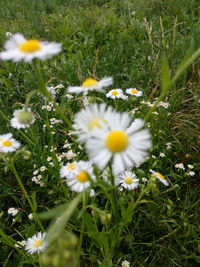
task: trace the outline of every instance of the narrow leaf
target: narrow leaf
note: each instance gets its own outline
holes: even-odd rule
[[[162,91],[164,91],[165,92],[169,86],[170,82],[170,70],[167,58],[164,55],[162,59],[161,70],[161,85]]]
[[[63,214],[52,224],[47,232],[45,239],[45,241],[49,244],[60,235],[64,228],[71,216],[79,202],[81,198],[82,194],[80,194],[75,198],[67,205],[65,207],[63,210]]]

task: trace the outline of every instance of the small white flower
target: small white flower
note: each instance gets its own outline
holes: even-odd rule
[[[9,208],[8,211],[8,213],[12,215],[12,216],[16,216],[19,211],[18,209],[13,208]]]
[[[37,175],[39,172],[40,171],[36,170],[33,172],[33,175]]]
[[[13,138],[12,139],[12,134],[9,133],[9,134],[0,135],[0,152],[5,153],[13,152],[17,150],[20,146],[20,143]]]
[[[27,243],[24,239],[23,241],[19,241],[14,245],[19,248],[20,248],[20,245],[24,247]]]
[[[32,113],[30,108],[24,108],[20,110],[15,110],[13,114],[14,117],[11,119],[10,123],[13,128],[15,128],[20,129],[20,128],[24,129],[30,127],[35,121],[35,117],[33,113]]]
[[[66,157],[69,161],[70,160],[77,155],[71,150],[70,150],[66,153]]]
[[[187,175],[192,176],[196,175],[195,174],[195,172],[193,171],[189,171],[187,174]]]
[[[142,181],[145,182],[149,181],[148,180],[146,177],[142,177]]]
[[[68,177],[66,180],[67,185],[71,188],[72,191],[77,192],[81,192],[83,191],[90,186],[90,179],[95,179],[93,172],[92,163],[88,161],[80,161],[76,163],[76,167],[72,174],[73,175],[68,176]]]
[[[6,37],[11,37],[13,34],[10,32],[6,32]]]
[[[109,91],[106,95],[106,97],[114,99],[118,98],[125,99],[123,100],[127,99],[125,95],[124,94],[122,89],[113,89]]]
[[[121,186],[122,187],[128,190],[132,190],[137,188],[139,184],[139,179],[137,177],[133,172],[129,171],[126,171],[122,173],[117,177],[118,182]]]
[[[48,162],[52,160],[52,157],[47,157],[47,160]]]
[[[31,63],[34,58],[38,58],[42,60],[48,59],[49,58],[54,55],[58,54],[61,50],[61,44],[60,44],[53,42],[50,43],[46,41],[39,41],[34,39],[30,39],[30,40],[25,39],[23,35],[19,33],[12,35],[10,39],[6,42],[4,47],[5,49],[6,50],[0,53],[0,58],[3,60],[11,60],[15,62],[22,61],[28,62]]]
[[[54,167],[54,163],[53,162],[49,162],[49,165],[52,167]]]
[[[40,169],[41,172],[42,170],[42,172],[46,170],[47,169],[46,166],[42,166]]]
[[[165,157],[165,154],[161,152],[159,155],[161,157]]]
[[[126,260],[124,260],[121,264],[122,267],[130,267],[130,263]]]
[[[177,168],[185,170],[185,168],[183,164],[184,163],[177,163],[179,164],[175,164],[175,168]]]
[[[27,249],[28,253],[33,254],[37,252],[38,253],[39,253],[45,250],[47,246],[47,245],[44,241],[44,240],[46,233],[39,232],[30,238],[28,238],[27,243],[25,249],[26,251]]]
[[[188,165],[187,164],[188,168],[193,169],[195,167],[192,165]]]
[[[90,91],[96,91],[103,92],[103,88],[106,87],[110,86],[113,82],[113,81],[112,77],[106,77],[99,81],[98,81],[92,78],[88,78],[83,82],[81,86],[74,86],[68,87],[68,92],[71,93],[82,93],[85,95]]]
[[[28,216],[29,220],[33,220],[33,214],[31,212]]]
[[[94,197],[95,196],[95,192],[92,188],[90,191],[90,195],[89,193],[90,197]]]
[[[143,95],[142,91],[140,91],[135,88],[128,88],[130,89],[126,89],[126,93],[132,95],[137,96],[135,97],[139,97]]]
[[[169,184],[169,183],[161,173],[153,171],[154,170],[149,170],[158,180],[166,186],[170,185]]]
[[[166,142],[167,150],[171,149],[172,145],[171,142],[168,142],[167,144]]]

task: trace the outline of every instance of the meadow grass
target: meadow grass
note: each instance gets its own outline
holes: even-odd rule
[[[6,38],[6,32],[16,33],[21,32],[28,38],[35,38],[62,43],[62,53],[40,64],[42,75],[48,86],[65,85],[59,91],[56,100],[60,105],[60,111],[48,111],[41,107],[49,103],[40,95],[34,92],[30,100],[30,106],[36,117],[36,123],[25,131],[13,129],[10,125],[13,111],[24,106],[29,92],[38,89],[38,83],[31,64],[0,61],[0,134],[11,132],[23,146],[23,150],[15,156],[14,164],[10,157],[2,155],[0,163],[1,173],[0,179],[1,193],[0,233],[1,239],[0,261],[2,266],[46,266],[39,261],[37,256],[29,256],[22,247],[16,249],[11,239],[20,241],[32,236],[43,228],[48,229],[52,219],[66,213],[62,221],[67,231],[79,239],[76,249],[67,247],[71,254],[80,259],[79,266],[120,266],[123,260],[129,261],[132,266],[196,266],[200,263],[199,210],[199,100],[199,61],[195,60],[170,89],[163,101],[170,103],[168,108],[158,107],[148,120],[153,146],[149,153],[150,159],[134,171],[140,179],[148,176],[149,169],[155,169],[162,173],[170,183],[169,187],[159,184],[144,194],[143,199],[133,212],[133,216],[123,229],[123,233],[119,236],[112,224],[116,225],[117,212],[127,215],[125,211],[127,203],[136,202],[141,191],[142,186],[133,193],[128,191],[120,193],[104,183],[100,186],[94,185],[96,196],[90,199],[87,195],[80,196],[81,200],[63,182],[59,174],[60,166],[59,155],[69,149],[62,148],[66,140],[71,144],[77,160],[87,160],[87,154],[79,146],[74,135],[69,134],[73,117],[83,106],[83,98],[79,96],[69,99],[66,95],[67,86],[80,84],[87,77],[100,78],[111,75],[114,80],[113,88],[127,88],[134,87],[144,92],[142,98],[130,98],[126,101],[120,99],[114,100],[107,98],[104,94],[96,93],[91,95],[90,102],[104,102],[114,107],[120,112],[127,111],[137,118],[144,118],[150,108],[141,100],[153,102],[162,94],[161,81],[161,62],[164,55],[169,63],[171,78],[175,73],[177,68],[187,53],[191,54],[199,48],[200,25],[199,14],[199,0],[182,0],[178,1],[168,0],[127,0],[121,1],[109,0],[48,0],[39,1],[17,0],[9,1],[1,0],[0,19],[1,23],[0,34],[0,44],[2,48]],[[19,176],[28,193],[34,209],[41,218],[30,221],[28,217],[32,210],[15,177]],[[32,182],[33,171],[45,165],[48,169],[42,172],[44,187]],[[10,216],[7,211],[11,207],[19,208],[19,213],[14,217]],[[188,176],[188,164],[193,165],[194,176]],[[51,126],[50,117],[64,121]],[[183,163],[187,170],[174,168],[176,163]],[[60,254],[56,249],[57,244],[55,239],[51,254]],[[116,209],[115,200],[112,190],[117,194],[117,202],[120,208]],[[50,214],[39,214],[60,206]],[[53,167],[49,166],[48,157],[52,157]],[[59,237],[63,232],[57,233],[55,225],[54,231]],[[108,214],[112,214],[112,218],[104,217]],[[166,147],[170,141],[171,149]],[[113,244],[114,234],[117,242]],[[102,174],[96,169],[97,176]],[[76,201],[69,205],[74,197]],[[164,158],[159,153],[165,153]],[[70,236],[65,237],[70,240]]]

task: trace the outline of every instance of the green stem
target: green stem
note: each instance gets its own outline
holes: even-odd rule
[[[187,68],[187,67],[191,65],[191,64],[200,54],[200,47],[193,55],[182,64],[179,67],[176,72],[174,76],[171,80],[168,85],[157,100],[154,105],[147,113],[144,119],[146,121],[148,121],[153,111],[155,111],[155,110],[158,105],[166,96],[171,87],[172,87],[182,74]]]
[[[33,204],[23,184],[20,178],[14,165],[13,159],[12,161],[11,159],[10,166],[15,176],[19,185],[31,208],[33,213],[33,216],[35,220],[38,224],[43,232],[45,231],[43,226],[39,218],[36,213],[36,209]]]
[[[78,265],[76,266],[80,266],[80,262],[81,250],[83,238],[84,230],[85,222],[84,217],[84,213],[82,216],[81,229],[80,237],[79,242],[79,243],[77,251],[78,251],[77,253],[78,261]],[[86,193],[84,193],[83,196],[83,210],[87,209],[86,208],[87,203],[86,200]]]

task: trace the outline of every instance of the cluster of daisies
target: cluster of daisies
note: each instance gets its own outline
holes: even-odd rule
[[[107,106],[104,104],[94,104],[82,110],[75,115],[73,126],[79,142],[85,146],[89,157],[89,161],[83,161],[68,163],[62,167],[60,173],[61,177],[65,178],[68,185],[73,191],[80,192],[91,185],[91,182],[95,180],[95,176],[93,172],[93,165],[95,165],[102,171],[107,167],[110,162],[112,171],[115,176],[115,184],[130,190],[136,188],[138,185],[138,180],[135,174],[130,171],[135,166],[143,163],[147,155],[147,150],[151,148],[151,143],[149,130],[144,128],[144,121],[141,119],[132,120],[128,113],[121,113],[117,112],[111,107]]]
[[[186,173],[188,176],[194,176],[195,174],[196,173],[192,170],[194,167],[194,166],[190,164],[188,164],[187,167],[188,169]],[[185,170],[186,168],[183,163],[177,163],[176,165],[175,163],[175,168]]]

